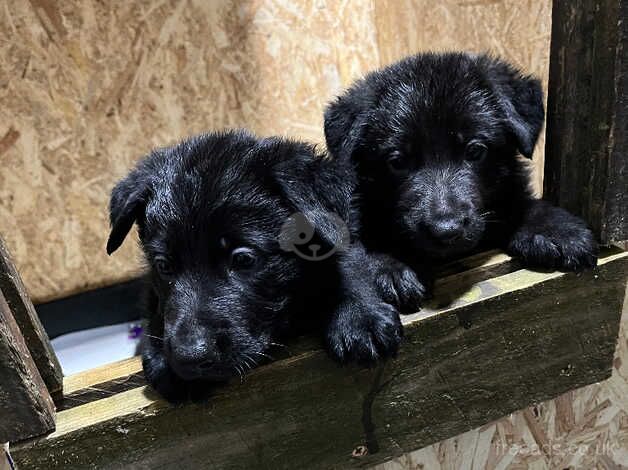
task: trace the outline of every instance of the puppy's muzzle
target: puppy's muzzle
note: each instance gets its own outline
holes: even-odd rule
[[[208,376],[218,375],[219,352],[213,337],[207,329],[181,322],[173,328],[170,335],[164,338],[164,352],[171,367],[177,375],[186,380],[190,380]]]
[[[214,357],[208,353],[208,346],[206,342],[200,342],[193,344],[187,342],[183,344],[179,341],[167,341],[165,345],[165,352],[170,365],[177,375],[184,379],[189,380],[199,378],[205,375],[215,365]]]
[[[452,211],[437,215],[430,222],[427,228],[431,236],[437,241],[446,245],[450,245],[459,241],[464,237],[470,222],[470,218],[469,214],[456,212]]]

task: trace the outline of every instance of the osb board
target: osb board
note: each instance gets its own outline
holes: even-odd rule
[[[322,110],[327,101],[358,76],[403,54],[437,48],[491,49],[545,78],[550,21],[549,0],[468,1],[292,0],[165,0],[160,2],[8,0],[0,4],[0,228],[34,301],[43,301],[101,285],[117,282],[137,274],[141,265],[137,248],[130,242],[109,259],[103,251],[108,232],[107,205],[110,188],[138,159],[152,148],[207,129],[246,126],[262,134],[284,134],[322,142]]]
[[[43,300],[128,278],[137,272],[140,258],[132,240],[110,259],[103,253],[108,232],[107,205],[110,188],[139,158],[155,146],[167,144],[187,135],[215,128],[247,126],[262,134],[291,134],[318,141],[322,139],[322,110],[326,100],[362,71],[379,64],[370,2],[286,0],[282,2],[205,0],[149,2],[35,1],[0,2],[0,140],[0,198],[0,228],[34,299]]]
[[[423,469],[428,470],[469,470],[474,469],[489,470],[528,469],[543,470],[566,469],[628,469],[628,313],[627,292],[621,324],[612,377],[606,381],[571,391],[553,400],[541,403],[479,428],[372,468],[379,470]]]

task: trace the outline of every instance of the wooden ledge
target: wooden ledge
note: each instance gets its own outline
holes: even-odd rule
[[[75,468],[91,466],[118,468],[127,464],[137,468],[338,468],[368,466],[474,428],[521,408],[610,376],[626,280],[628,252],[605,253],[594,271],[580,275],[522,270],[505,255],[493,253],[450,268],[437,284],[435,301],[420,312],[403,317],[406,335],[399,357],[373,370],[338,366],[311,340],[295,345],[295,354],[252,371],[243,382],[220,388],[207,403],[171,407],[141,383],[140,361],[135,358],[65,379],[66,397],[88,396],[95,390],[105,391],[105,398],[97,394],[78,406],[71,405],[57,414],[57,429],[53,434],[17,444],[11,450],[20,468]],[[116,392],[110,383],[125,383],[132,388]],[[366,455],[361,451],[351,454],[361,445],[370,449]]]
[[[517,269],[517,264],[507,255],[496,250],[492,250],[447,264],[441,270],[441,277],[436,281],[435,298],[439,300],[427,306],[418,314],[401,317],[404,325],[442,311],[453,305],[451,298],[460,297],[456,302],[457,306],[466,300],[467,304],[475,300],[473,287],[480,282],[500,273],[508,273]],[[65,377],[63,381],[63,398],[57,401],[58,410],[64,410],[105,397],[143,385],[141,358],[136,356]],[[308,350],[309,344],[303,344],[290,349]]]
[[[117,380],[124,380],[133,374],[141,372],[141,359],[138,355],[131,358],[122,360],[65,377],[63,381],[63,391],[65,396],[68,396],[91,390],[96,385]]]

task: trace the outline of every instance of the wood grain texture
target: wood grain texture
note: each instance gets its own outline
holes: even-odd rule
[[[48,391],[27,348],[23,337],[8,305],[0,291],[0,443],[11,441],[16,441],[43,434],[55,429],[54,417],[55,407]]]
[[[442,470],[463,469],[499,470],[612,469],[624,469],[628,467],[628,290],[623,309],[619,338],[615,355],[612,377],[605,381],[570,391],[552,400],[541,402],[496,421],[422,449],[407,454],[375,467],[374,470],[404,470],[409,469]]]
[[[138,249],[131,241],[110,259],[103,253],[108,230],[107,210],[108,194],[115,181],[126,173],[137,159],[155,146],[165,145],[190,134],[215,128],[247,126],[262,134],[290,135],[322,143],[322,114],[325,103],[361,75],[400,56],[430,49],[456,48],[493,51],[546,79],[550,17],[549,0],[448,0],[444,2],[359,0],[212,0],[167,0],[162,2],[10,0],[0,6],[0,228],[34,301],[39,302],[131,278],[141,269]]]
[[[373,370],[336,366],[321,350],[313,349],[254,370],[244,383],[218,389],[208,403],[172,408],[157,397],[146,387],[137,388],[59,412],[57,431],[46,437],[16,445],[12,452],[21,468],[118,468],[127,465],[137,468],[343,468],[368,466],[484,424],[528,405],[554,397],[570,389],[605,379],[610,376],[624,293],[628,253],[606,256],[595,271],[587,274],[536,273],[520,270],[476,283],[477,297],[461,305],[452,305],[430,315],[404,317],[406,336],[399,358]]]
[[[628,1],[558,0],[554,1],[548,107],[547,148],[548,159],[545,168],[547,176],[545,189],[548,199],[587,220],[598,238],[606,244],[628,240],[628,104],[626,96],[628,90]]]
[[[139,355],[134,357],[115,362],[116,363],[107,364],[75,374],[65,377],[63,388],[65,396],[70,395],[82,391],[98,384],[124,378],[142,371],[141,361]]]
[[[0,291],[3,295],[24,338],[30,354],[48,390],[53,395],[61,395],[63,384],[63,375],[62,370],[47,334],[41,323],[19,274],[15,268],[4,242],[0,236]]]
[[[11,0],[0,5],[0,136],[5,135],[0,172],[0,229],[34,300],[42,301],[131,278],[140,270],[138,251],[132,239],[111,259],[103,252],[108,232],[108,195],[115,181],[124,175],[140,157],[156,146],[166,145],[191,134],[227,127],[248,127],[259,133],[297,136],[322,142],[322,110],[325,102],[358,75],[379,63],[370,1],[352,0],[333,1],[307,0],[292,1],[170,0],[164,2]]]
[[[130,358],[84,371],[64,378],[63,396],[55,402],[58,411],[68,409],[125,391],[145,384],[140,356],[135,356]]]

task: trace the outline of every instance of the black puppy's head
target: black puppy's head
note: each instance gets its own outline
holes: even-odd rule
[[[135,170],[117,184],[112,193],[110,211],[112,228],[107,246],[108,254],[118,249],[134,222],[138,225],[140,239],[158,302],[157,312],[151,312],[159,326],[153,334],[161,334],[163,352],[172,370],[183,379],[223,380],[258,361],[273,338],[285,325],[287,309],[298,293],[298,283],[312,265],[280,246],[280,232],[285,221],[296,211],[307,216],[321,239],[332,243],[338,235],[333,224],[325,224],[326,213],[334,212],[345,214],[348,208],[341,185],[330,187],[324,196],[318,196],[320,190],[315,181],[324,180],[330,171],[328,163],[315,154],[311,146],[276,138],[260,139],[242,131],[197,136],[173,147],[157,150],[140,162]]]
[[[487,56],[461,53],[417,55],[366,76],[328,107],[325,114],[325,132],[328,148],[334,157],[355,161],[361,178],[361,190],[368,210],[391,215],[394,226],[386,228],[397,231],[422,251],[437,258],[463,253],[474,247],[483,236],[487,221],[502,199],[517,191],[528,193],[525,169],[517,158],[518,152],[530,159],[544,119],[542,91],[538,80],[523,75],[506,63]]]

